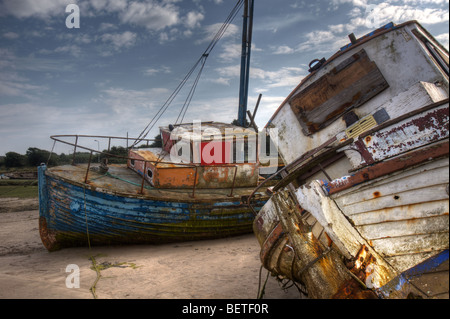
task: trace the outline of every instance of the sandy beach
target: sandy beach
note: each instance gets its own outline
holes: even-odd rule
[[[94,299],[90,288],[95,284],[95,296],[100,299],[256,299],[258,294],[260,265],[259,255],[260,247],[254,235],[250,234],[222,239],[161,245],[112,246],[70,248],[50,253],[42,245],[39,234],[37,200],[0,199],[0,299]],[[265,289],[264,299],[294,299],[301,297],[295,285],[284,291],[275,277],[269,276]],[[261,275],[261,286],[266,278],[267,272],[264,268]],[[75,274],[79,270],[79,288],[76,287]],[[100,275],[94,270],[92,256],[98,267]]]

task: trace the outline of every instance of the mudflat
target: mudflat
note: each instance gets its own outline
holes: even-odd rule
[[[21,199],[5,198],[0,201],[0,298],[17,299],[90,299],[94,298],[107,299],[257,299],[258,290],[263,286],[268,272],[263,268],[260,275],[259,245],[254,235],[250,234],[214,240],[188,242],[159,245],[111,246],[69,248],[54,252],[48,252],[42,244],[39,237],[37,199]],[[302,297],[295,286],[283,290],[281,283],[269,275],[265,288],[264,299],[296,299]]]

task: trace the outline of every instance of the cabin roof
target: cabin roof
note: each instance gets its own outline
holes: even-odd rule
[[[257,134],[254,129],[250,128],[245,128],[238,126],[230,124],[218,122],[196,122],[190,123],[174,125],[172,131],[169,128],[169,126],[160,127],[160,131],[172,134],[176,137],[193,141],[204,141],[211,140],[212,135],[215,139],[219,134],[223,137],[235,136],[237,139],[246,137],[247,136],[252,136]]]

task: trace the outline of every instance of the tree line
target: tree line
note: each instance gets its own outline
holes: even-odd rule
[[[25,155],[14,152],[7,152],[4,157],[0,161],[0,166],[4,166],[8,168],[35,167],[44,163],[50,166],[54,166],[68,164],[72,163],[73,159],[75,159],[75,163],[87,163],[91,156],[90,152],[76,152],[75,155],[62,153],[60,154],[52,153],[48,151],[33,147],[29,147]],[[108,153],[109,154],[121,157],[127,157],[128,152],[126,148],[113,146]],[[93,162],[100,161],[107,156],[103,154],[93,153],[91,160]],[[125,159],[113,157],[108,157],[108,163],[126,163]]]
[[[7,152],[4,157],[0,157],[0,166],[4,166],[8,168],[35,167],[44,163],[51,166],[70,164],[74,161],[76,163],[88,163],[91,155],[90,152],[76,152],[75,155],[62,153],[58,155],[58,154],[34,147],[29,147],[25,155],[14,152]],[[110,150],[104,150],[101,154],[97,153],[93,153],[91,160],[93,162],[101,161],[107,157],[108,159],[108,163],[120,164],[121,163],[126,163],[126,159],[122,158],[128,156],[128,150],[126,147],[116,146],[112,146]],[[138,147],[162,147],[162,142],[159,133],[155,138],[153,143],[149,145],[142,145]]]

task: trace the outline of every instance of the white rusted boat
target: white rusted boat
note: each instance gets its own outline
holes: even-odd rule
[[[323,59],[310,68],[310,72],[285,100],[274,114],[267,125],[273,135],[278,134],[278,149],[286,167],[279,172],[283,178],[273,189],[271,198],[260,211],[254,223],[254,231],[261,246],[261,261],[267,270],[303,285],[310,298],[374,298],[439,297],[438,293],[431,295],[414,283],[414,277],[440,267],[448,269],[444,273],[447,283],[443,296],[448,295],[449,199],[449,81],[448,75],[449,53],[416,20],[397,25],[391,23],[359,39],[349,35],[351,43],[327,60]]]

